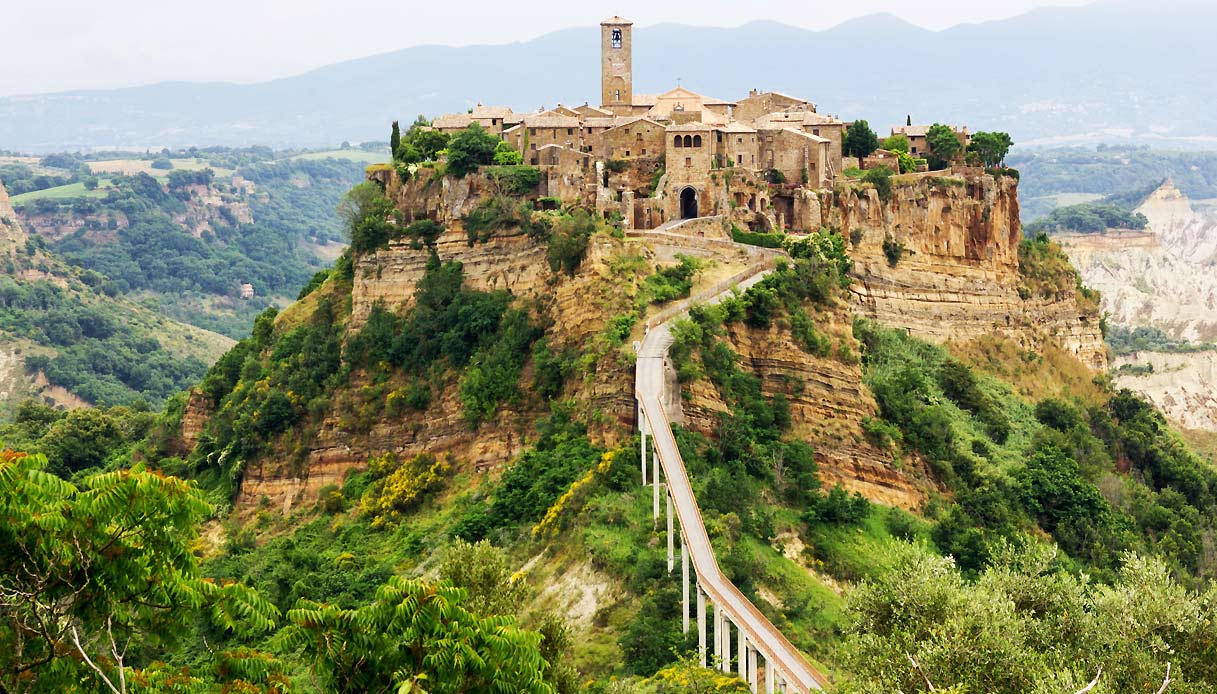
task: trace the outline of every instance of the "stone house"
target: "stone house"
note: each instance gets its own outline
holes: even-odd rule
[[[771,127],[758,129],[758,140],[761,168],[779,171],[788,183],[800,183],[820,188],[832,182],[830,166],[830,140],[792,127]]]
[[[592,152],[605,159],[626,160],[641,158],[657,158],[663,156],[666,138],[665,125],[645,117],[636,119],[621,119],[628,121],[607,129],[596,135],[589,135],[588,143]]]
[[[530,160],[533,152],[546,145],[558,145],[578,150],[583,149],[583,126],[580,118],[576,116],[559,115],[546,113],[525,115],[520,124],[503,131],[502,137],[524,155],[525,162]]]
[[[927,137],[928,131],[932,126],[928,125],[895,126],[891,130],[891,135],[905,135],[910,141],[910,155],[919,158],[924,158],[928,152]],[[950,126],[955,133],[961,144],[965,149],[970,143],[970,135],[966,126],[960,127]]]
[[[816,105],[812,102],[776,91],[762,92],[752,88],[748,97],[737,102],[733,114],[735,118],[744,121],[754,121],[760,117],[765,115],[782,111],[806,111],[816,113]]]
[[[714,130],[715,144],[715,163],[718,168],[738,167],[752,169],[757,169],[758,136],[756,129],[738,121],[734,121],[724,126],[718,127]]]

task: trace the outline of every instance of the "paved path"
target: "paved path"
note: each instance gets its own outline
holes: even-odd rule
[[[735,625],[773,668],[766,672],[767,679],[776,673],[795,691],[803,693],[820,689],[828,682],[752,603],[732,584],[719,567],[662,403],[664,384],[664,361],[673,340],[670,328],[672,319],[684,314],[682,310],[650,328],[638,352],[636,371],[636,393],[650,427],[654,449],[658,455],[699,584],[713,603],[725,611]],[[760,281],[773,265],[769,261],[752,266],[752,272],[729,289],[712,288],[682,303],[685,312],[693,303],[715,303],[730,295],[733,288],[745,289]]]

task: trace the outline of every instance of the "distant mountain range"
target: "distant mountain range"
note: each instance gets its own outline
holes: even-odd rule
[[[931,32],[889,15],[867,16],[824,31],[811,31],[765,21],[727,29],[666,24],[635,29],[635,91],[659,92],[681,83],[690,89],[722,98],[741,98],[751,88],[780,90],[813,99],[822,111],[850,120],[866,117],[881,132],[911,115],[916,122],[953,121],[978,129],[1006,129],[1021,144],[1080,142],[1140,142],[1164,146],[1217,147],[1217,83],[1211,74],[1217,62],[1217,4],[1207,0],[1167,0],[1152,3],[1110,0],[1082,7],[1041,9],[1010,19]],[[124,146],[248,145],[301,146],[387,138],[389,121],[464,109],[478,102],[509,105],[519,110],[598,99],[598,27],[553,32],[527,42],[463,47],[420,46],[320,68],[302,75],[250,85],[170,82],[134,88],[0,98],[0,149],[37,151]]]

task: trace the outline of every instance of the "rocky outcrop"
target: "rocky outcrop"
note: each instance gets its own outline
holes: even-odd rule
[[[1195,213],[1186,197],[1168,180],[1137,209],[1150,221],[1144,231],[1113,230],[1099,234],[1065,234],[1056,236],[1088,285],[1102,292],[1102,309],[1110,314],[1109,323],[1127,327],[1155,327],[1178,339],[1197,341],[1217,341],[1217,277],[1212,270],[1217,261],[1217,215]]]
[[[1144,395],[1170,420],[1185,428],[1217,431],[1217,351],[1207,350],[1185,353],[1138,352],[1113,359],[1113,373],[1117,386],[1130,389]]]
[[[17,214],[11,204],[9,196],[4,186],[0,182],[0,249],[6,253],[23,247],[28,237],[23,229]]]
[[[873,188],[842,186],[824,198],[824,223],[850,240],[854,268],[853,303],[858,312],[888,325],[905,328],[915,335],[935,342],[965,341],[989,334],[1003,334],[1031,350],[1050,339],[1093,368],[1104,369],[1107,362],[1097,312],[1080,301],[1072,289],[1050,299],[1020,296],[1018,249],[1022,238],[1016,180],[969,170],[950,176],[923,174],[895,177],[890,201],[883,201]]]
[[[907,469],[900,469],[890,453],[879,450],[866,439],[862,427],[863,418],[879,416],[876,401],[863,384],[861,367],[856,358],[818,357],[806,353],[794,343],[788,330],[777,327],[761,331],[737,323],[727,327],[724,338],[741,359],[741,366],[760,378],[765,395],[785,394],[791,409],[791,437],[813,444],[822,482],[829,487],[839,484],[851,492],[855,491],[875,502],[917,510],[924,504],[926,490]],[[682,413],[687,427],[708,434],[716,427],[719,415],[728,409],[721,396],[709,381],[702,379],[685,388]],[[850,316],[845,312],[817,316],[817,328],[827,332],[837,345],[846,345],[845,354],[857,354],[851,335]]]

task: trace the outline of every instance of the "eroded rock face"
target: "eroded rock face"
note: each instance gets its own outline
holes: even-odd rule
[[[908,470],[899,470],[890,454],[878,449],[866,440],[862,427],[863,417],[878,417],[878,407],[873,397],[863,384],[861,366],[854,360],[844,361],[838,357],[819,357],[808,354],[794,343],[788,330],[775,327],[767,330],[753,329],[741,324],[733,324],[727,328],[724,338],[741,359],[741,367],[760,378],[765,395],[785,394],[790,403],[792,425],[789,435],[814,445],[821,480],[827,488],[838,484],[875,502],[918,510],[925,500],[925,490]],[[688,427],[710,435],[727,407],[718,391],[708,380],[703,379],[685,388],[683,416]],[[817,329],[833,335],[837,344],[850,344],[851,319],[846,311],[817,317]]]
[[[1030,350],[1051,339],[1093,368],[1105,369],[1106,359],[1097,310],[1080,308],[1074,291],[1049,299],[1034,297],[1025,300],[1019,295],[1018,248],[1022,236],[1016,183],[1012,178],[972,174],[956,177],[917,176],[896,178],[891,200],[883,203],[875,190],[844,190],[834,194],[824,222],[851,240],[850,253],[854,260],[853,304],[859,313],[888,325],[908,329],[913,335],[933,341],[966,340],[992,333],[1008,336]]]

